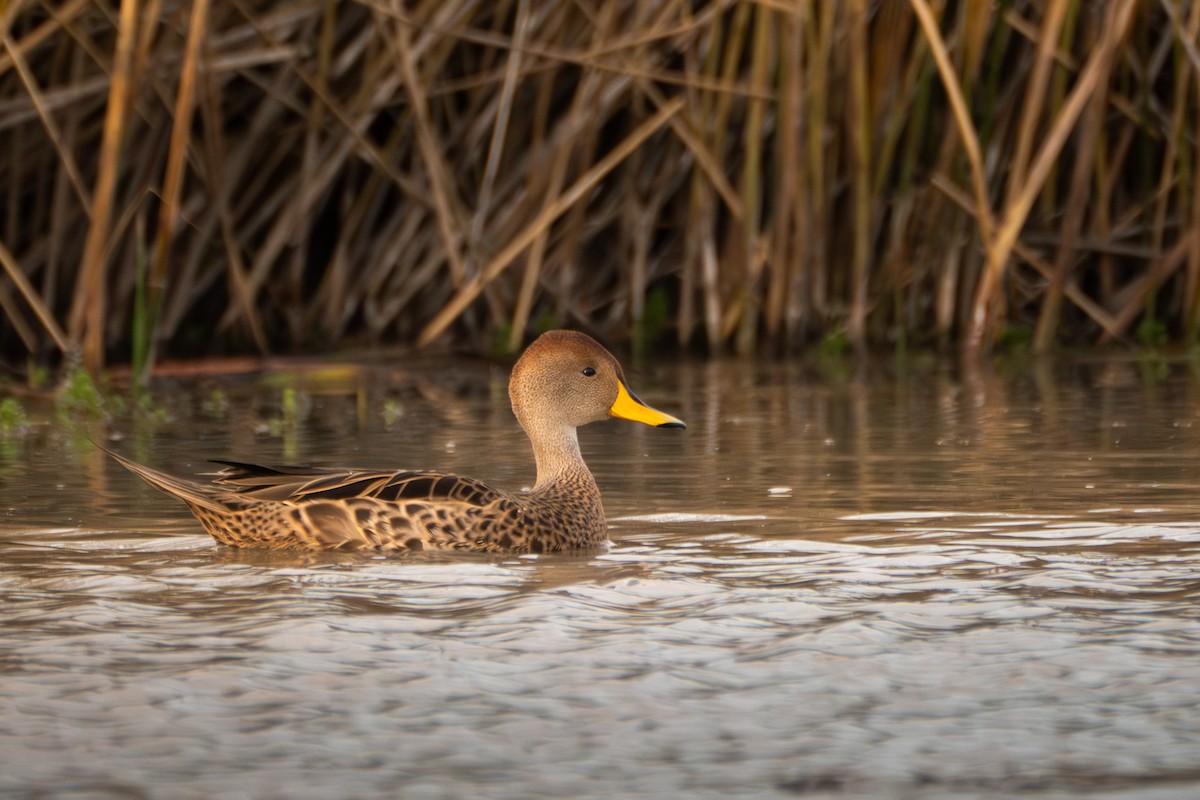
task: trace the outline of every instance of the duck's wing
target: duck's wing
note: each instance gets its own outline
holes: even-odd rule
[[[473,478],[431,471],[385,471],[287,466],[268,466],[229,461],[217,461],[225,468],[216,476],[215,483],[226,491],[248,500],[305,502],[370,498],[388,501],[409,500],[432,501],[453,501],[483,506],[506,497],[505,493]]]

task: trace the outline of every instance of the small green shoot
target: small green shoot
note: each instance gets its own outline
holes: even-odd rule
[[[0,403],[0,437],[7,438],[21,436],[29,430],[29,422],[23,406],[15,397],[6,397]]]
[[[1151,349],[1158,349],[1164,346],[1168,341],[1168,333],[1166,324],[1160,320],[1148,317],[1139,324],[1137,331],[1137,339],[1143,347]]]
[[[393,399],[389,399],[384,402],[381,412],[385,428],[389,430],[404,416],[404,410],[402,404],[398,401]]]
[[[224,391],[219,387],[214,387],[203,400],[201,406],[201,413],[205,416],[217,420],[224,420],[226,416],[228,408],[228,399]]]
[[[79,367],[70,372],[67,378],[57,392],[56,399],[57,410],[60,417],[69,418],[77,416],[98,417],[103,413],[105,400],[86,370]]]

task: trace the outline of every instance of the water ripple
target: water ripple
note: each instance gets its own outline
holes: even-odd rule
[[[1136,381],[1002,380],[982,386],[940,379],[859,384],[756,375],[748,365],[719,366],[671,382],[695,381],[688,435],[667,441],[650,430],[584,430],[584,444],[606,494],[613,544],[605,553],[527,557],[243,553],[216,549],[183,511],[64,438],[0,459],[5,492],[0,540],[0,719],[0,794],[18,797],[481,797],[888,797],[1175,798],[1199,794],[1200,702],[1194,674],[1200,639],[1200,516],[1191,502],[1200,465],[1200,432],[1195,387],[1187,374],[1150,388]],[[402,452],[359,414],[361,397],[321,397],[327,413],[288,441],[238,438],[254,425],[206,425],[213,456],[265,448],[264,458],[391,464],[412,454],[447,453],[445,468],[529,479],[511,422],[481,390],[455,409],[454,451],[445,450],[443,425],[413,423]],[[156,463],[191,463],[197,436],[184,424],[157,437]]]

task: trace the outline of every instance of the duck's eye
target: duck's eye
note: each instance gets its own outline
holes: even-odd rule
[[[589,366],[582,369],[582,373],[584,376],[591,377],[595,376],[596,372],[595,368]]]

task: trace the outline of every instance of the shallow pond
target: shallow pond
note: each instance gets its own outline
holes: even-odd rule
[[[532,481],[531,455],[507,407],[503,372],[483,365],[313,370],[296,377],[165,380],[156,389],[172,419],[85,430],[48,426],[0,446],[0,795],[36,798],[209,798],[896,797],[1171,798],[1200,795],[1200,379],[1191,366],[1114,361],[1060,362],[1005,372],[875,365],[832,375],[785,363],[681,363],[633,369],[630,381],[647,402],[687,420],[688,431],[666,431],[615,421],[582,430],[583,450],[604,492],[613,543],[608,552],[499,558],[464,555],[297,555],[216,548],[179,504],[143,485],[91,447],[89,434],[140,460],[187,475],[209,470],[208,458],[455,470],[515,489]]]

